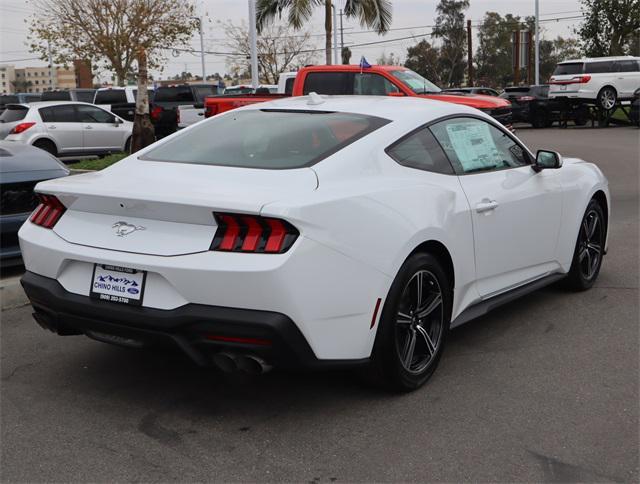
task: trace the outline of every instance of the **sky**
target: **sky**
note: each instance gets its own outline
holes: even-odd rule
[[[357,63],[361,56],[365,56],[370,63],[374,63],[380,56],[392,54],[404,58],[407,48],[423,38],[430,30],[429,26],[434,24],[438,0],[392,0],[393,14],[392,30],[382,37],[359,25],[357,19],[343,19],[345,45],[350,46],[353,54],[351,59],[352,63]],[[36,10],[32,3],[21,0],[0,0],[0,64],[14,64],[18,67],[46,65],[43,61],[33,58],[37,56],[29,52],[26,42],[27,28],[25,22]],[[225,51],[229,49],[222,45],[224,35],[219,25],[220,21],[231,21],[238,24],[248,17],[248,0],[194,0],[198,14],[204,16],[205,51]],[[573,29],[579,25],[580,19],[566,17],[580,16],[580,0],[539,0],[542,37],[551,39],[559,35],[566,37],[573,36]],[[494,11],[503,15],[509,13],[523,17],[534,14],[535,0],[470,0],[470,6],[465,15],[475,23],[479,22],[487,11]],[[164,70],[153,72],[154,77],[165,79],[186,70],[198,76],[201,72],[199,53],[183,53],[177,56],[169,51]],[[324,10],[319,7],[307,26],[318,49],[324,47]],[[205,61],[206,75],[228,71],[225,56],[206,55]],[[200,41],[196,32],[190,44],[193,49],[200,50]],[[388,41],[382,44],[362,46],[351,46],[381,40]],[[316,62],[321,63],[324,59],[324,51],[318,51]],[[333,0],[338,7],[342,6],[345,0]],[[400,40],[393,40],[411,36],[416,38]]]

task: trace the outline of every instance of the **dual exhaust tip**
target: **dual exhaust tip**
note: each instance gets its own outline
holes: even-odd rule
[[[263,359],[253,355],[241,355],[225,352],[215,353],[213,357],[213,362],[218,368],[227,373],[242,372],[254,375],[266,373],[272,369],[272,366],[266,363]]]

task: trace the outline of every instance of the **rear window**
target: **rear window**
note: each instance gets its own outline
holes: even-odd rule
[[[141,158],[145,160],[265,169],[291,169],[311,166],[391,121],[381,118],[349,113],[271,110],[248,110],[217,117],[202,123],[152,150]]]
[[[94,104],[104,104],[108,105],[120,103],[127,103],[127,99],[125,90],[119,89],[108,89],[106,90],[100,90],[96,92]]]
[[[212,86],[194,86],[193,89],[195,97],[195,102],[203,102],[205,97],[215,95],[217,94],[217,89]]]
[[[294,77],[290,78],[287,78],[285,82],[285,94],[290,95],[292,94],[293,90],[295,79]]]
[[[71,95],[69,91],[47,91],[41,94],[41,101],[67,101],[71,100]]]
[[[0,123],[8,123],[23,120],[28,112],[28,108],[23,106],[13,106],[9,105],[0,115]]]
[[[583,68],[583,63],[565,63],[557,65],[555,71],[554,69],[553,75],[565,75],[582,74]]]
[[[190,86],[176,86],[174,87],[161,87],[156,90],[154,97],[154,102],[185,102],[190,103],[194,102],[193,95]]]
[[[91,90],[87,91],[76,91],[76,100],[82,102],[93,103],[94,98],[95,94],[95,91]]]
[[[16,103],[20,102],[18,96],[5,95],[1,95],[3,96],[0,96],[0,104],[3,104]]]

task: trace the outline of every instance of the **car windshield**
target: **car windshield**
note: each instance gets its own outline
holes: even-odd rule
[[[583,63],[565,63],[557,65],[555,71],[554,69],[553,75],[566,75],[581,74],[583,70]]]
[[[419,94],[438,93],[442,91],[439,87],[415,72],[407,69],[408,70],[399,70],[391,71],[391,74],[412,90],[414,93]]]
[[[291,169],[309,166],[316,163],[390,122],[386,119],[358,114],[331,112],[263,109],[233,112],[229,114],[213,118],[156,147],[140,158],[144,160],[265,169]]]

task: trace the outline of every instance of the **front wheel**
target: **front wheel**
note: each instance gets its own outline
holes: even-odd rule
[[[588,289],[593,286],[600,270],[604,253],[604,247],[606,235],[605,219],[603,210],[597,200],[592,199],[587,207],[580,226],[571,267],[567,280],[568,286],[572,289],[580,291]]]
[[[402,266],[392,285],[383,310],[369,370],[376,383],[395,391],[411,391],[423,385],[433,374],[440,360],[449,329],[452,297],[448,275],[437,258],[427,253],[418,253],[411,256]]]

